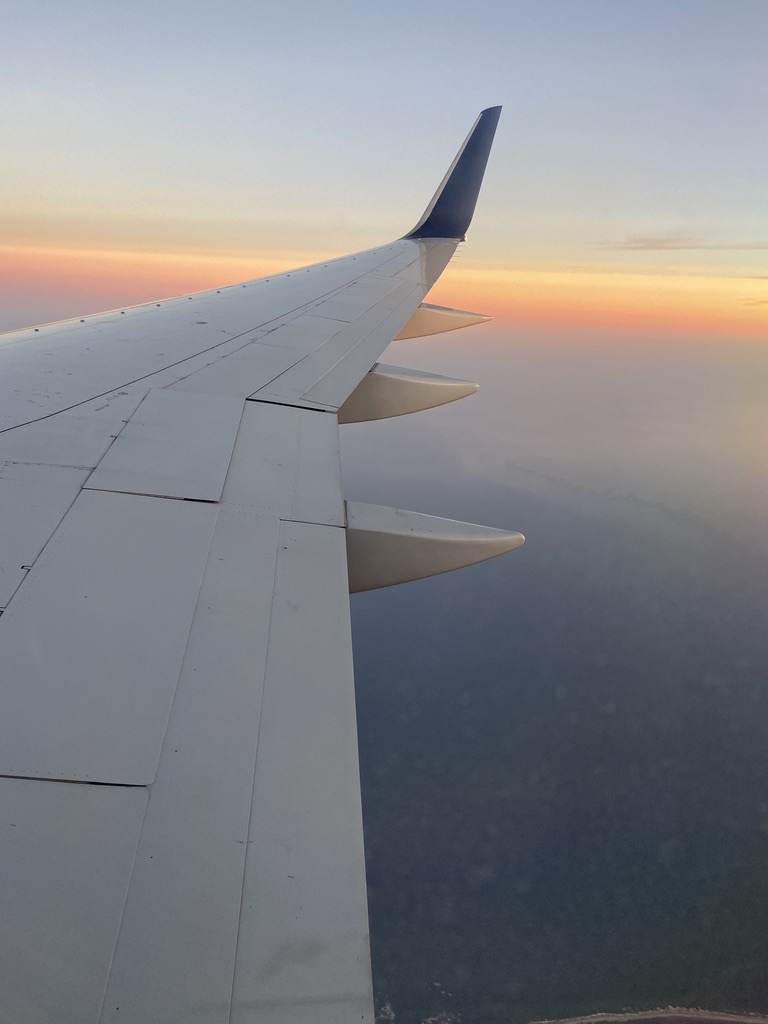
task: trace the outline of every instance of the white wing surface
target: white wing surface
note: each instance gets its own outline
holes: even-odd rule
[[[486,318],[421,303],[469,225],[499,113],[496,107],[482,113],[415,231],[382,247],[270,278],[8,334],[0,342],[0,1019],[8,1024],[230,1024],[338,1024],[373,1021],[348,592],[431,574],[515,547],[523,537],[370,506],[345,506],[340,487],[338,421],[401,414],[460,397],[474,386],[375,364],[397,333],[432,333]]]

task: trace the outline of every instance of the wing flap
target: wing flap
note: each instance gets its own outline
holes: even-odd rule
[[[286,407],[248,403],[229,471],[139,848],[104,1004],[103,1021],[143,1024],[149,1020],[206,1020],[213,1024],[259,1019],[260,1024],[306,1018],[316,1024],[337,1024],[341,1020],[371,1021],[366,902],[344,536],[335,416]],[[297,520],[314,513],[337,521],[338,526]],[[312,482],[322,473],[336,483],[316,493]],[[283,476],[275,499],[268,498],[278,465]]]
[[[326,413],[258,402],[247,402],[224,493],[224,501],[228,504],[281,518],[340,526],[345,525],[341,486],[338,425],[335,417]]]
[[[3,935],[0,980],[3,1020],[15,1024],[97,1024],[107,977],[122,914],[148,794],[143,788],[89,786],[4,778],[0,782],[0,820],[3,824],[3,884],[0,888],[0,925]]]
[[[0,619],[0,642],[3,652],[2,712],[0,716],[0,775],[142,785],[152,781],[185,648],[216,517],[216,505],[107,492],[83,490]]]
[[[253,397],[269,401],[290,401],[300,399],[338,407],[346,397],[346,389],[353,390],[384,349],[392,340],[400,324],[406,321],[422,298],[421,288],[407,281],[398,281],[393,289],[378,302],[361,310],[355,320],[338,323],[338,328],[334,335],[266,386],[258,390]],[[312,315],[319,315],[316,308]]]
[[[242,508],[225,507],[219,515],[142,834],[104,1004],[103,1020],[133,1024],[202,1021],[212,1024],[228,1024],[245,863],[278,544],[279,522]]]
[[[318,1024],[372,1020],[366,892],[348,593],[345,575],[344,530],[312,524],[282,522],[253,799],[233,995],[232,1024],[294,1024],[303,1020]]]

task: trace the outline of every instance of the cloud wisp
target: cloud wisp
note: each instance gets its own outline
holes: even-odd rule
[[[676,232],[662,232],[658,233],[629,235],[626,239],[618,241],[606,241],[594,243],[598,247],[614,250],[629,251],[665,251],[688,250],[768,250],[768,242],[740,242],[710,243],[703,239],[698,237]]]

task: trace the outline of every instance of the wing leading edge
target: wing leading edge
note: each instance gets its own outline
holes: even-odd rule
[[[266,279],[13,333],[0,340],[0,611],[0,819],[5,837],[0,848],[0,1019],[22,1024],[106,1022],[240,1024],[335,1024],[373,1020],[348,592],[385,585],[467,564],[519,545],[523,537],[342,500],[337,422],[403,414],[469,394],[475,385],[376,363],[392,338],[456,328],[488,317],[422,303],[469,225],[500,110],[483,111],[416,229],[389,245]]]

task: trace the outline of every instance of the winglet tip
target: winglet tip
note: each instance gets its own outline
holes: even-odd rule
[[[407,240],[434,237],[463,239],[471,222],[502,107],[498,105],[486,108],[480,113],[436,193],[416,226],[404,236]]]

